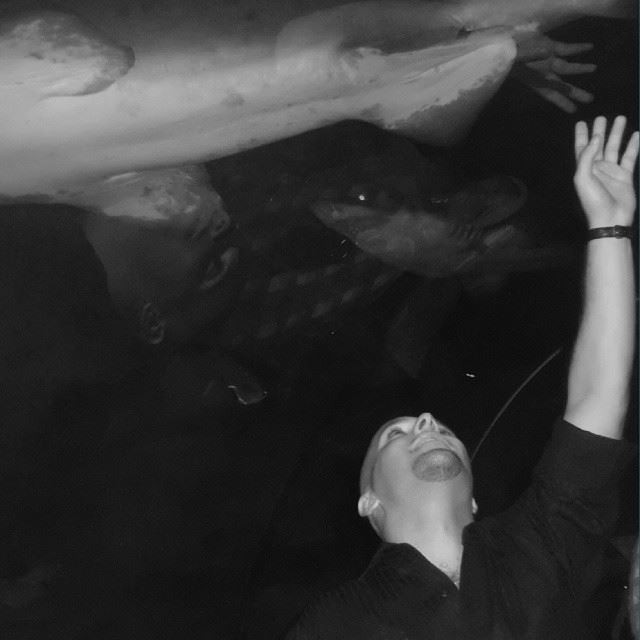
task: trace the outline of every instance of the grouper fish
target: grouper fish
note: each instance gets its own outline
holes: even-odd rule
[[[443,155],[422,151],[399,136],[373,132],[354,123],[344,123],[215,163],[210,169],[214,183],[228,200],[239,230],[262,260],[248,277],[228,319],[216,331],[217,339],[232,346],[266,339],[329,319],[334,315],[370,303],[406,272],[429,278],[448,280],[452,288],[474,286],[478,280],[502,281],[509,273],[550,269],[570,263],[577,255],[565,242],[536,238],[534,210],[525,208],[527,189],[519,179],[504,174],[466,181],[457,178]],[[321,157],[331,167],[311,172]],[[251,179],[260,173],[264,182]],[[232,192],[234,183],[239,191],[235,197]]]
[[[628,16],[634,9],[626,0],[471,0],[443,2],[377,0],[343,3],[332,0],[260,0],[233,2],[218,0],[55,0],[10,0],[0,2],[0,195],[3,201],[64,202],[112,216],[126,216],[171,224],[190,233],[207,228],[213,238],[229,220],[198,164],[347,118],[363,120],[433,144],[450,145],[460,140],[483,106],[498,89],[522,50],[539,51],[532,57],[555,61],[573,51],[541,37],[541,31],[583,15]],[[558,76],[547,74],[557,87]]]

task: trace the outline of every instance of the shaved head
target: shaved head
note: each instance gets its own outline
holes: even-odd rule
[[[416,417],[398,417],[384,423],[373,436],[363,461],[360,474],[360,499],[358,507],[360,515],[367,516],[378,533],[384,538],[387,526],[396,526],[399,522],[411,520],[418,512],[444,515],[454,513],[460,514],[461,520],[471,517],[473,506],[471,462],[465,446],[454,433],[430,414],[424,413]]]
[[[400,418],[394,418],[384,423],[375,433],[371,440],[363,461],[360,474],[360,493],[362,494],[371,486],[373,470],[377,457],[380,438],[387,427],[396,422]]]

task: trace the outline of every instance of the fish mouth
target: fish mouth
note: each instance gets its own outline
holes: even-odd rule
[[[203,274],[202,279],[198,287],[199,291],[207,291],[214,287],[224,279],[230,270],[234,268],[238,261],[239,251],[238,247],[229,247],[221,254],[213,256],[208,262]]]

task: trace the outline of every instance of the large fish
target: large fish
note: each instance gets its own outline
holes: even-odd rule
[[[196,164],[347,118],[361,119],[438,145],[457,142],[511,69],[521,42],[538,42],[539,31],[584,14],[628,15],[628,1],[510,0],[435,2],[396,0],[341,3],[334,0],[259,0],[236,2],[217,0],[58,0],[51,6],[44,0],[11,0],[0,5],[0,198],[68,203],[111,215],[166,221],[192,232],[210,226],[212,236],[225,221],[225,213]],[[553,59],[559,49],[546,40],[542,57]]]
[[[527,191],[521,181],[506,175],[460,182],[441,153],[421,153],[406,140],[356,123],[344,123],[213,163],[210,169],[213,181],[228,202],[240,232],[248,242],[253,265],[226,321],[215,330],[217,341],[232,346],[263,340],[331,319],[338,313],[371,303],[406,271],[432,279],[445,279],[471,288],[503,280],[511,272],[547,269],[566,264],[577,256],[566,243],[536,237],[534,211],[524,208]]]
[[[432,278],[527,271],[561,264],[567,256],[567,247],[557,244],[538,246],[522,224],[522,217],[514,223],[509,219],[522,208],[528,191],[522,182],[510,176],[495,176],[469,182],[448,191],[429,190],[421,193],[414,189],[402,192],[396,188],[389,192],[387,183],[400,178],[394,172],[389,173],[388,158],[375,157],[357,166],[343,165],[321,177],[325,185],[309,207],[320,221],[346,238],[366,253],[397,269]],[[345,176],[349,176],[349,183],[345,186]]]

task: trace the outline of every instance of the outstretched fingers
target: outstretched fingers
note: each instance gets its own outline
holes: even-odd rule
[[[571,56],[587,52],[593,49],[593,43],[567,43],[556,41],[535,31],[527,36],[517,39],[518,51],[517,56],[518,61],[522,62],[529,61],[536,61],[544,63],[560,57]]]
[[[561,75],[575,75],[588,73],[592,73],[597,69],[597,65],[590,63],[580,63],[570,62],[560,58],[553,58],[550,62],[550,68],[552,72]]]
[[[577,163],[577,174],[591,171],[593,163],[602,157],[603,135],[596,132],[595,123],[594,126],[593,134],[589,140],[587,125],[583,122],[579,122],[576,126],[575,148]]]
[[[574,147],[576,160],[579,165],[589,164],[594,161],[603,161],[619,165],[624,170],[632,172],[639,154],[640,142],[638,131],[633,133],[622,156],[619,161],[621,143],[627,119],[623,116],[617,116],[614,121],[608,137],[606,135],[606,117],[598,116],[594,121],[591,139],[589,135],[589,131],[586,122],[582,121],[577,122],[575,126],[575,136]],[[583,157],[586,149],[586,157]]]
[[[591,173],[594,163],[601,154],[602,144],[602,138],[598,135],[594,134],[589,142],[582,152],[579,159],[576,173],[584,175]]]
[[[553,44],[553,53],[558,56],[563,56],[574,55],[590,51],[594,48],[593,43],[566,43],[558,41],[551,41]]]
[[[579,160],[582,152],[587,145],[589,140],[588,135],[588,130],[586,122],[582,121],[578,121],[575,126],[575,133],[574,144],[575,156],[577,163]]]
[[[604,116],[599,116],[595,118],[593,125],[592,137],[598,137],[601,143],[598,146],[597,152],[595,158],[597,160],[603,160],[603,143],[605,139],[606,135],[606,131],[607,121]]]
[[[620,161],[620,166],[627,171],[632,172],[634,168],[637,159],[640,146],[640,136],[638,131],[635,131],[630,138],[624,153]]]
[[[574,183],[590,227],[618,225],[628,226],[633,222],[636,200],[632,180],[632,171],[638,158],[640,143],[638,132],[634,132],[620,157],[621,147],[626,121],[623,116],[617,116],[614,120],[608,136],[606,135],[607,119],[599,115],[594,121],[590,136],[586,122],[575,123],[575,151],[577,159]]]
[[[626,122],[626,118],[623,116],[617,116],[614,121],[604,150],[604,159],[605,161],[617,164],[619,157],[620,145]]]

